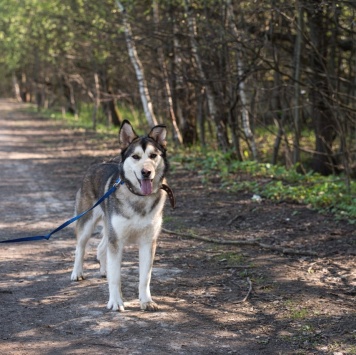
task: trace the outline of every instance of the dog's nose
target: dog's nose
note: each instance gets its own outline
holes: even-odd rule
[[[151,171],[146,169],[142,169],[141,171],[142,177],[147,179],[148,178],[150,177],[151,173]]]

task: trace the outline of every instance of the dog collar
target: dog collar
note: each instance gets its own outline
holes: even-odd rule
[[[165,190],[169,198],[172,209],[175,209],[176,203],[175,197],[173,191],[168,185],[164,184],[162,184],[160,188],[160,189]]]
[[[162,184],[160,188],[166,192],[168,196],[172,209],[175,209],[176,204],[176,200],[172,189],[166,184]],[[134,191],[134,190],[131,184],[127,179],[122,179],[124,180],[121,180],[120,184],[126,184],[127,187],[129,191],[135,195],[143,197],[148,196],[146,195],[142,195]]]

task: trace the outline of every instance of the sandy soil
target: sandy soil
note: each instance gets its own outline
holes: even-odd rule
[[[253,201],[250,194],[234,193],[220,189],[218,178],[213,178],[210,184],[203,185],[197,172],[185,170],[178,165],[173,165],[169,180],[177,195],[177,209],[173,211],[166,205],[164,227],[170,230],[190,232],[210,238],[240,241],[256,238],[268,246],[291,248],[301,255],[286,254],[259,246],[225,245],[162,233],[157,250],[151,289],[155,300],[160,306],[160,311],[155,313],[140,311],[137,296],[138,269],[136,248],[129,247],[125,255],[123,289],[127,309],[123,313],[108,311],[105,306],[108,299],[106,280],[100,277],[95,255],[98,236],[94,235],[88,248],[85,267],[87,279],[82,282],[70,282],[75,244],[73,230],[69,227],[46,241],[16,244],[0,244],[0,354],[274,354],[356,354],[356,323],[355,310],[356,288],[356,228],[344,221],[335,221],[331,216],[319,214],[305,206],[283,202]],[[47,233],[72,216],[75,193],[85,170],[94,162],[115,155],[117,148],[115,139],[104,141],[94,133],[67,129],[61,124],[24,111],[25,106],[8,100],[0,100],[0,240]],[[307,251],[315,252],[316,256],[303,255]]]

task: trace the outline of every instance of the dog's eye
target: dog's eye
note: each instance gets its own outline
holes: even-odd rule
[[[152,153],[151,155],[150,153],[150,158],[153,159],[155,159],[157,156],[157,154]]]
[[[132,155],[132,158],[135,160],[139,160],[140,158],[140,156],[136,154]]]

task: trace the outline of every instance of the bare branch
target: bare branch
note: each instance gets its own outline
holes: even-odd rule
[[[183,237],[191,238],[217,244],[230,245],[237,245],[239,246],[244,245],[257,246],[264,249],[280,252],[284,254],[299,255],[314,256],[318,256],[318,253],[314,252],[315,251],[297,250],[292,248],[286,247],[281,247],[263,243],[259,239],[239,240],[235,240],[217,239],[198,235],[191,233],[187,233],[177,232],[169,230],[163,228],[162,231],[168,234],[175,235]]]

